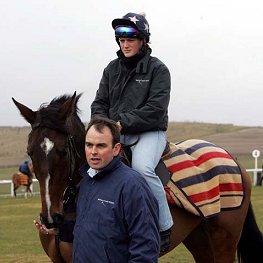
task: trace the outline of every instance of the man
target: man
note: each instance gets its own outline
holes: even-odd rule
[[[87,128],[85,148],[87,163],[81,170],[81,174],[83,178],[81,181],[77,204],[77,213],[76,224],[74,230],[73,255],[73,262],[77,263],[100,262],[118,262],[123,263],[127,262],[139,263],[158,262],[159,250],[159,234],[158,211],[158,204],[147,183],[139,173],[122,163],[121,159],[119,155],[121,149],[120,138],[120,133],[117,124],[113,121],[102,117],[92,119]]]
[[[28,176],[29,177],[33,176],[32,175],[33,165],[32,167],[32,162],[30,162],[27,160],[25,160],[19,167],[19,171],[24,174]]]
[[[131,148],[132,154],[132,159],[131,166],[142,175],[149,185],[159,205],[159,223],[161,243],[161,251],[163,252],[168,250],[170,246],[170,236],[173,219],[167,202],[166,195],[161,180],[155,172],[155,169],[164,151],[167,141],[166,136],[166,132],[168,125],[168,107],[170,99],[171,79],[169,70],[165,64],[156,57],[151,55],[152,51],[149,45],[150,37],[150,33],[149,24],[144,14],[140,14],[129,12],[121,18],[113,19],[112,26],[118,46],[117,58],[111,61],[105,68],[94,100],[91,105],[91,118],[98,116],[106,117],[116,121],[122,135],[121,142],[127,145],[134,144]]]

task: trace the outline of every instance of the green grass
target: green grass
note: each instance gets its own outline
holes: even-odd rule
[[[38,197],[28,198],[29,199],[19,198],[16,199],[12,198],[0,198],[0,208],[1,206],[0,223],[1,226],[0,231],[0,248],[1,246],[0,262],[10,263],[13,262],[19,262],[23,263],[34,262],[50,262],[43,252],[40,242],[38,238],[38,234],[33,224],[33,219],[36,219],[39,213],[40,209],[40,200],[39,195]]]
[[[11,179],[13,174],[18,171],[18,167],[17,166],[14,166],[10,167],[6,167],[0,168],[0,180],[7,179]]]
[[[38,216],[40,209],[40,196],[35,196],[27,199],[21,197],[16,199],[12,198],[0,198],[0,246],[1,250],[0,257],[0,262],[7,263],[13,263],[17,262],[22,263],[33,263],[38,262],[43,263],[50,262],[48,258],[43,251],[38,237],[38,233],[33,224],[33,220],[38,218]],[[162,257],[159,261],[161,263],[170,263],[174,262],[181,263],[189,263],[193,262],[192,255],[185,249],[183,245],[179,245],[176,249]],[[263,187],[258,186],[252,188],[252,197],[251,199],[258,224],[261,230],[263,229]]]

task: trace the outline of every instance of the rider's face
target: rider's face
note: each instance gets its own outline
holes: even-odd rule
[[[143,40],[135,38],[119,38],[120,47],[125,57],[131,57],[137,54],[141,49],[143,45]]]

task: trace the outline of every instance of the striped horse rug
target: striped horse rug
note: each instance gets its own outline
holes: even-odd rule
[[[240,168],[230,155],[223,149],[212,143],[202,140],[190,139],[176,144],[170,143],[170,154],[165,156],[163,160],[166,166],[172,175],[170,180],[165,188],[167,197],[169,204],[176,205],[196,215],[207,218],[215,215],[219,213],[223,210],[238,208],[242,203],[244,192]]]

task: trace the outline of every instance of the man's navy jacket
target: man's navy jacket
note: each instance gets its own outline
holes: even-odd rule
[[[74,230],[73,255],[73,262],[76,263],[109,263],[149,263],[158,262],[159,248],[158,204],[146,181],[139,173],[122,163],[120,157],[115,157],[109,165],[92,178],[87,173],[88,166],[83,167],[81,174],[83,178],[81,182],[77,205],[77,218]]]

